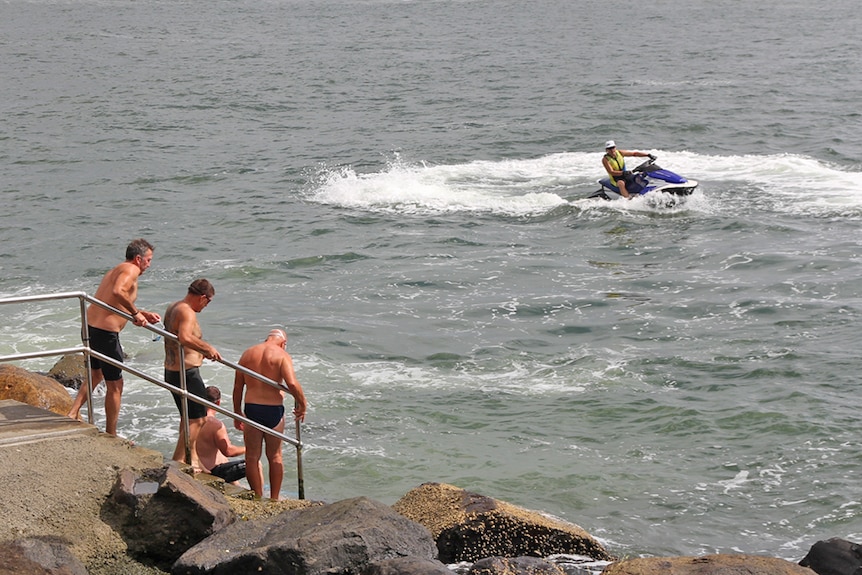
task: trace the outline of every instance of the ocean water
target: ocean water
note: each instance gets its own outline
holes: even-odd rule
[[[303,430],[306,497],[331,501],[363,494],[390,503],[425,481],[445,482],[576,522],[601,539],[613,554],[630,556],[746,552],[798,560],[818,538],[862,539],[862,420],[859,416],[862,223],[859,51],[860,11],[851,1],[763,3],[705,1],[610,5],[567,1],[269,0],[249,1],[7,0],[0,5],[0,297],[94,290],[104,272],[122,259],[127,241],[144,235],[157,246],[153,265],[141,279],[138,306],[161,312],[198,276],[214,281],[217,296],[199,318],[205,337],[232,361],[275,326],[282,326],[311,407]],[[686,203],[672,205],[657,198],[615,203],[584,199],[597,188],[603,143],[612,137],[623,148],[654,152],[663,166],[701,183]],[[0,305],[0,355],[79,344],[77,302]],[[179,417],[168,392],[129,377],[120,418],[120,434],[171,455]],[[127,327],[122,338],[131,366],[159,376],[163,347],[144,331]],[[230,396],[232,371],[206,362],[203,376]],[[295,495],[294,455],[287,447],[284,495]],[[25,367],[48,370],[54,359],[26,361]],[[101,397],[96,398],[96,423],[104,425]]]

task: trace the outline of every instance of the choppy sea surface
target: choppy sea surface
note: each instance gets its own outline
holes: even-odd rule
[[[153,265],[140,280],[139,307],[162,312],[197,276],[210,278],[218,293],[199,319],[205,336],[230,360],[281,325],[311,406],[303,431],[306,497],[331,501],[363,494],[390,503],[425,481],[444,482],[577,522],[621,556],[747,552],[798,560],[818,538],[862,539],[860,340],[862,249],[862,117],[860,10],[851,0],[763,4],[708,0],[613,5],[570,1],[249,0],[5,0],[0,6],[0,298],[80,290],[92,294],[105,271],[122,260],[127,241],[143,235],[157,246]],[[657,198],[615,202],[585,199],[596,187],[604,141],[613,138],[621,148],[653,152],[661,165],[701,183],[689,201],[674,206]],[[80,344],[76,301],[0,305],[0,355]],[[130,376],[123,397],[120,434],[171,455],[179,416],[167,392]],[[164,349],[148,332],[128,327],[122,337],[131,366],[159,376]],[[231,369],[207,362],[203,376],[230,396]],[[295,457],[287,448],[284,495],[295,494]],[[55,361],[46,357],[23,366],[46,371]],[[104,425],[101,397],[96,397],[96,423]]]

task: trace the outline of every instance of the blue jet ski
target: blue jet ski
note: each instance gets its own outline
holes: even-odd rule
[[[632,170],[634,176],[631,183],[627,183],[627,190],[631,196],[659,193],[664,193],[676,196],[686,196],[692,194],[699,182],[693,180],[689,180],[669,170],[662,168],[655,163],[656,157],[651,155],[647,161],[639,165]],[[588,198],[600,198],[606,200],[615,200],[623,197],[615,184],[611,182],[609,176],[599,180],[600,189],[588,196]]]

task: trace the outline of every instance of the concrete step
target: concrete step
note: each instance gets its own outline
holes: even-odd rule
[[[48,440],[66,438],[72,435],[98,435],[98,430],[95,426],[13,400],[0,400],[0,448]]]

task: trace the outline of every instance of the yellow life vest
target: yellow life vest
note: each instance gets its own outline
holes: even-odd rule
[[[615,150],[614,155],[606,154],[610,168],[608,171],[608,174],[612,182],[616,181],[618,179],[622,176],[614,176],[610,170],[619,171],[625,171],[625,162],[624,157],[619,150]]]

